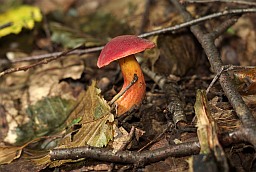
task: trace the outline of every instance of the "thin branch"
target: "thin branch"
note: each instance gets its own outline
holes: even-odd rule
[[[224,67],[223,65],[220,71],[218,71],[218,72],[213,79],[206,90],[206,95],[207,95],[214,84],[219,78],[224,69]]]
[[[19,71],[25,71],[31,68],[44,64],[46,64],[52,61],[60,58],[67,55],[76,54],[79,52],[81,53],[81,51],[84,53],[95,52],[100,50],[104,47],[96,47],[94,48],[82,50],[80,50],[73,49],[63,52],[61,52],[51,53],[50,57],[49,54],[45,55],[36,56],[36,58],[40,58],[41,60],[38,62],[34,63],[30,65],[13,68],[10,68],[2,72],[0,72],[0,77],[1,77],[7,74],[13,73]],[[45,57],[43,56],[47,56],[47,58]],[[27,58],[26,61],[28,60]],[[29,58],[31,58],[30,56]],[[42,58],[43,57],[45,58]]]
[[[139,37],[147,37],[156,35],[160,34],[169,33],[169,32],[173,33],[173,32],[182,28],[192,26],[196,24],[200,23],[204,21],[213,19],[218,17],[230,15],[235,15],[247,13],[254,13],[256,12],[256,8],[248,8],[246,9],[239,9],[225,10],[221,12],[214,13],[203,17],[201,17],[197,19],[193,19],[184,23],[178,25],[172,26],[174,27],[169,27],[162,29],[157,30],[143,34],[139,35]]]
[[[217,38],[225,32],[235,23],[236,23],[239,18],[238,16],[235,16],[231,18],[226,20],[226,21],[221,24],[216,28],[215,27],[211,33],[210,33],[212,38],[215,39]]]
[[[246,105],[241,96],[236,89],[232,81],[227,72],[223,72],[220,76],[219,79],[220,83],[225,94],[236,112],[237,115],[240,119],[243,125],[243,129],[245,130],[245,135],[247,140],[255,147],[256,147],[256,124],[255,126],[256,121],[248,107]],[[191,26],[190,29],[202,46],[215,73],[218,73],[222,68],[223,64],[220,57],[220,53],[219,53],[217,48],[214,43],[214,39],[211,34],[212,33],[204,34],[200,26],[196,25],[195,26]],[[172,1],[179,10],[186,21],[189,21],[193,19],[189,12],[187,12],[185,8],[179,4],[180,3],[176,0],[172,0]]]
[[[63,52],[56,52],[54,53],[45,54],[39,55],[31,56],[19,59],[16,59],[10,61],[13,63],[24,62],[29,61],[33,61],[40,60],[56,56],[60,56]],[[72,49],[72,51],[68,52],[67,55],[78,55],[76,54],[80,55],[82,54],[93,53],[98,52],[102,50],[104,46],[100,46],[98,47],[89,48],[83,49]]]
[[[235,3],[243,5],[249,5],[256,6],[256,2],[249,1],[243,0],[184,0],[181,2],[196,3],[211,3],[218,2],[231,3]]]
[[[126,90],[128,90],[137,82],[138,78],[137,74],[135,72],[133,79],[124,90],[123,90],[113,97],[113,98],[109,103],[110,106],[112,106],[117,100],[118,99],[122,96],[123,96],[124,93],[128,91]]]

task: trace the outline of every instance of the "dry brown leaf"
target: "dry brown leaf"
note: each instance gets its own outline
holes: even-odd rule
[[[62,142],[60,147],[72,147],[83,146],[87,144],[91,146],[102,147],[106,145],[113,137],[113,125],[114,117],[110,111],[110,107],[104,99],[100,95],[100,90],[95,87],[96,82],[94,80],[91,85],[86,92],[82,92],[79,99],[76,107],[70,115],[70,119],[76,119],[82,117],[81,121],[79,123],[81,127],[78,132],[73,135],[75,136],[70,137],[66,137]]]
[[[126,131],[123,127],[117,128],[119,127],[115,126],[115,133],[114,140],[112,146],[115,151],[122,150],[122,149],[124,146],[125,145],[128,143],[133,135],[133,133],[131,134]]]
[[[198,90],[197,93],[196,98],[196,102],[194,106],[198,122],[197,123],[197,128],[198,126],[197,132],[200,145],[201,148],[199,156],[193,157],[197,162],[200,161],[200,155],[208,157],[214,157],[214,159],[212,160],[207,160],[204,164],[204,165],[210,161],[215,166],[224,171],[228,171],[228,166],[226,157],[222,147],[219,142],[218,137],[218,127],[210,111],[209,104],[204,90]]]
[[[218,125],[219,131],[222,132],[226,132],[231,131],[239,127],[241,124],[236,115],[235,115],[233,110],[226,107],[225,106],[225,102],[219,102],[219,98],[218,97],[214,97],[213,99],[209,101],[209,107],[212,115],[214,119]]]
[[[15,159],[19,158],[21,154],[23,147],[19,147],[12,146],[8,147],[0,147],[0,164],[6,164],[11,162]]]
[[[237,85],[237,87],[240,93],[244,95],[255,95],[256,93],[256,68],[249,68],[251,69],[246,69],[234,71],[234,79]]]

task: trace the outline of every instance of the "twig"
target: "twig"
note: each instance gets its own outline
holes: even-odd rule
[[[162,29],[157,30],[143,34],[139,35],[139,37],[147,37],[155,35],[162,34],[169,32],[173,33],[173,32],[182,28],[188,27],[202,22],[208,20],[223,16],[231,15],[236,15],[246,13],[254,13],[256,12],[256,8],[248,8],[246,9],[239,9],[225,10],[221,12],[219,12],[202,17],[201,17],[197,19],[192,19],[181,24],[173,26],[174,27],[169,27]]]
[[[219,80],[223,90],[229,101],[233,107],[236,112],[237,116],[239,117],[242,122],[245,132],[245,136],[248,141],[255,147],[256,147],[256,124],[255,126],[256,121],[249,109],[244,102],[241,96],[236,89],[232,81],[227,72],[223,72],[220,76]],[[197,39],[201,44],[215,73],[218,73],[221,69],[223,65],[218,51],[216,46],[214,44],[214,40],[211,34],[204,34],[201,28],[197,25],[193,26],[191,26],[190,29]],[[180,11],[186,21],[188,21],[192,20],[192,17],[186,10],[183,6],[181,6],[177,0],[171,0]],[[231,24],[233,23],[228,23]]]
[[[231,25],[232,26],[235,22],[236,23],[239,17],[237,16],[235,16],[227,20],[221,24],[216,28],[215,27],[211,33],[210,32],[212,39],[216,39],[217,38],[229,29]]]
[[[149,69],[146,65],[147,64],[142,64],[141,67],[144,73],[150,77],[163,91],[164,87],[164,86],[166,82],[166,77],[159,75],[158,75],[154,72]]]
[[[19,59],[16,59],[10,61],[13,63],[24,62],[29,61],[33,61],[40,60],[56,56],[60,56],[62,53],[63,52],[54,52],[56,53],[52,53],[40,55],[31,56]],[[73,55],[78,54],[78,55],[90,53],[94,53],[102,50],[104,46],[100,46],[98,47],[88,48],[81,50],[83,49],[71,49],[73,50],[66,54],[68,55]]]
[[[214,84],[219,78],[224,69],[224,67],[223,65],[220,71],[218,71],[218,72],[214,77],[213,79],[206,90],[206,95],[207,95]]]
[[[7,74],[13,73],[19,71],[25,71],[29,69],[40,65],[49,63],[50,62],[66,55],[76,54],[80,54],[78,52],[82,53],[80,52],[82,51],[83,53],[86,52],[88,53],[92,51],[95,52],[95,48],[98,51],[104,47],[98,47],[89,49],[81,50],[76,50],[72,49],[64,52],[61,52],[51,53],[50,57],[49,54],[45,55],[37,56],[38,57],[41,59],[39,62],[34,63],[30,65],[13,68],[10,68],[2,72],[0,72],[0,77],[1,77]],[[43,56],[47,56],[47,59],[46,57],[42,58]],[[31,58],[30,56],[29,58]]]
[[[86,158],[95,159],[103,161],[122,163],[129,163],[136,164],[139,166],[153,162],[156,162],[164,159],[171,156],[172,157],[178,157],[191,155],[196,154],[198,154],[200,150],[200,147],[198,142],[186,142],[188,143],[184,143],[173,145],[155,150],[151,151],[136,152],[132,151],[123,151],[113,152],[113,150],[111,150],[104,148],[89,147],[89,146],[74,148],[55,149],[50,151],[50,156],[51,160],[56,160],[75,159]]]
[[[251,5],[255,6],[256,4],[256,2],[249,1],[243,0],[183,0],[183,2],[194,3],[205,3],[218,2],[233,3],[235,3],[245,5]]]
[[[254,66],[238,66],[228,65],[224,65],[226,66],[222,66],[221,70],[216,74],[211,82],[208,87],[206,91],[206,93],[207,95],[214,84],[219,78],[223,71],[227,71],[236,70],[240,69],[238,70],[245,69],[253,69],[256,67]]]
[[[123,91],[119,93],[114,97],[113,98],[109,103],[110,106],[114,104],[116,100],[120,98],[130,87],[131,89],[131,86],[135,84],[137,82],[138,78],[137,74],[134,74],[133,80],[129,83],[129,84]]]
[[[219,140],[223,146],[228,146],[232,144],[244,142],[248,141],[247,140],[245,137],[245,135],[246,131],[242,128],[243,129],[239,129],[228,133],[223,133],[219,135]]]
[[[171,124],[170,122],[168,125],[164,130],[165,131],[163,131],[152,140],[145,145],[137,151],[140,152],[144,150],[151,145],[156,142],[160,140],[160,137],[161,139],[163,135],[164,137],[164,133],[165,135],[167,131],[170,130]]]

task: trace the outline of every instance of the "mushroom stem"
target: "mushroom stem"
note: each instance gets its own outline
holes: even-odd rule
[[[119,116],[123,114],[131,109],[136,106],[139,106],[143,99],[145,94],[146,86],[143,74],[139,64],[138,63],[134,55],[131,55],[124,58],[118,60],[123,76],[124,80],[124,82],[123,86],[121,90],[112,100],[120,96],[120,99],[119,97],[115,103],[117,106],[117,115]],[[133,82],[135,73],[137,75],[138,79],[127,91],[123,94],[123,92],[129,85]],[[120,95],[122,96],[119,95],[122,94],[124,95]]]

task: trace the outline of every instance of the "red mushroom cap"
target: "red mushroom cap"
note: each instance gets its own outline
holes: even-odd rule
[[[148,40],[140,38],[134,35],[123,35],[114,38],[109,42],[107,43],[101,52],[99,57],[98,59],[97,66],[100,68],[107,65],[113,61],[120,59],[127,56],[141,52],[145,50],[145,49],[149,49],[155,47],[155,44]]]

